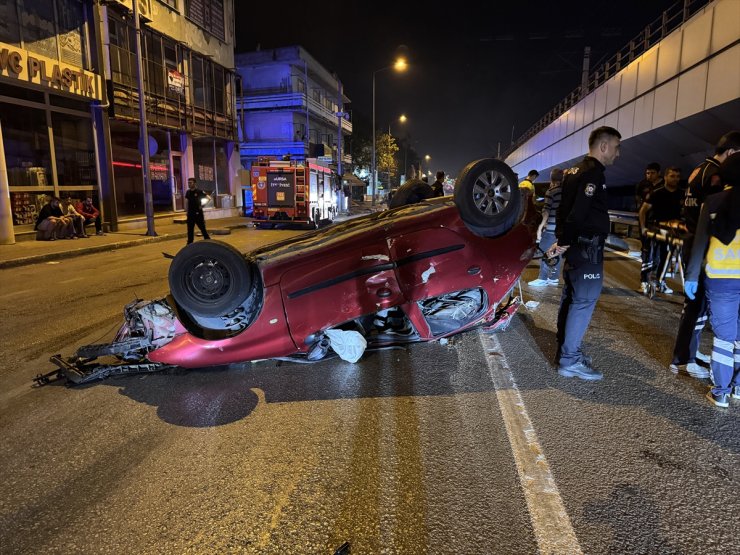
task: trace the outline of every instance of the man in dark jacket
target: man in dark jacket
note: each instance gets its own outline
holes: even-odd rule
[[[209,197],[204,191],[197,188],[196,185],[197,183],[195,178],[188,178],[188,189],[185,196],[187,213],[187,244],[193,243],[194,237],[194,227],[197,225],[204,239],[210,239],[206,229],[203,211],[203,206]]]
[[[639,211],[643,202],[648,195],[659,187],[663,185],[663,179],[660,175],[661,166],[656,162],[651,162],[646,166],[645,173],[645,178],[636,185],[635,198],[636,211]]]
[[[51,197],[48,203],[43,206],[37,217],[34,228],[37,232],[37,240],[55,240],[58,238],[72,238],[74,234],[71,228],[72,225],[71,220],[66,219],[60,206],[60,199],[56,197]]]
[[[433,193],[433,197],[439,197],[444,196],[444,188],[445,172],[439,170],[436,174],[436,178],[435,182],[431,185]]]
[[[620,133],[614,128],[605,126],[594,129],[589,136],[589,154],[576,166],[565,171],[561,201],[556,218],[556,232],[557,242],[547,251],[550,256],[564,254],[565,262],[563,272],[565,282],[558,315],[557,328],[558,351],[556,356],[559,374],[566,377],[578,377],[585,380],[599,380],[604,376],[592,367],[590,358],[582,353],[581,344],[602,288],[603,278],[603,246],[610,229],[604,171],[606,166],[613,164],[620,152]]]

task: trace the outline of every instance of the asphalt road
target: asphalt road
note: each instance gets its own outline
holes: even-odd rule
[[[639,269],[635,262],[610,254],[605,289],[584,345],[606,377],[602,383],[588,383],[559,377],[549,364],[555,350],[554,325],[559,289],[524,290],[525,298],[541,304],[521,311],[507,331],[491,335],[472,331],[446,343],[419,344],[406,349],[368,353],[355,365],[334,359],[310,365],[264,361],[214,369],[117,378],[82,387],[30,387],[34,374],[52,369],[46,359],[53,353],[71,354],[78,345],[109,340],[121,320],[122,307],[134,297],[157,298],[166,293],[167,252],[175,253],[181,242],[164,242],[53,263],[2,270],[0,427],[2,435],[0,498],[0,553],[247,553],[330,554],[347,540],[355,553],[466,553],[497,554],[552,553],[737,553],[740,459],[739,402],[724,410],[711,407],[703,397],[707,384],[666,371],[681,302],[678,294],[650,301],[634,293]],[[248,230],[224,238],[242,250],[293,232]],[[523,277],[533,280],[534,264]]]

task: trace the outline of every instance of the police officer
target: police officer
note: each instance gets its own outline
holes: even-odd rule
[[[566,170],[562,188],[562,199],[556,215],[556,232],[557,242],[548,251],[549,256],[564,254],[565,262],[563,271],[565,284],[562,293],[557,324],[558,351],[557,355],[558,373],[566,377],[578,377],[585,380],[600,380],[604,375],[592,368],[591,359],[581,352],[581,343],[602,288],[603,278],[603,246],[610,229],[604,173],[605,167],[614,163],[620,152],[620,133],[612,127],[603,126],[593,130],[588,139],[589,153],[577,166]]]
[[[207,200],[207,194],[202,190],[197,188],[197,183],[196,179],[192,177],[188,179],[188,190],[185,195],[187,215],[187,244],[193,243],[194,237],[194,227],[197,225],[204,239],[210,239],[206,229],[203,211],[204,200]]]
[[[735,130],[725,134],[717,143],[714,156],[708,157],[691,172],[684,201],[683,216],[689,235],[683,242],[682,259],[684,263],[690,260],[694,236],[702,204],[708,196],[722,191],[723,187],[719,175],[719,165],[735,152],[740,152],[740,131]],[[696,358],[701,357],[703,362],[709,362],[709,357],[698,352],[700,337],[707,318],[707,310],[704,286],[704,276],[702,272],[698,278],[698,290],[693,298],[685,298],[673,353],[673,359],[669,368],[674,374],[684,373],[697,378],[708,377],[708,371],[696,364]]]

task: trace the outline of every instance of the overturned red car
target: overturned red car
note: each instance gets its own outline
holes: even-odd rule
[[[500,160],[484,159],[468,164],[457,180],[454,196],[442,197],[362,216],[243,254],[227,244],[216,241],[200,241],[187,246],[176,255],[169,269],[170,294],[160,300],[131,302],[124,310],[125,321],[112,343],[83,346],[72,357],[52,356],[58,369],[35,379],[40,385],[58,376],[79,384],[117,374],[157,371],[169,367],[198,368],[268,358],[290,358],[303,361],[319,360],[334,353],[330,330],[348,332],[370,349],[443,338],[477,326],[495,327],[507,321],[519,305],[512,289],[536,250],[535,237],[539,217],[528,194],[520,192],[514,172]],[[103,357],[114,357],[109,365],[100,361]]]

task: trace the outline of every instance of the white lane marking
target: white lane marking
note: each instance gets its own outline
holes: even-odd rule
[[[509,439],[540,553],[545,554],[581,554],[582,551],[549,466],[504,353],[496,335],[479,333],[479,338],[486,354],[487,363]]]

